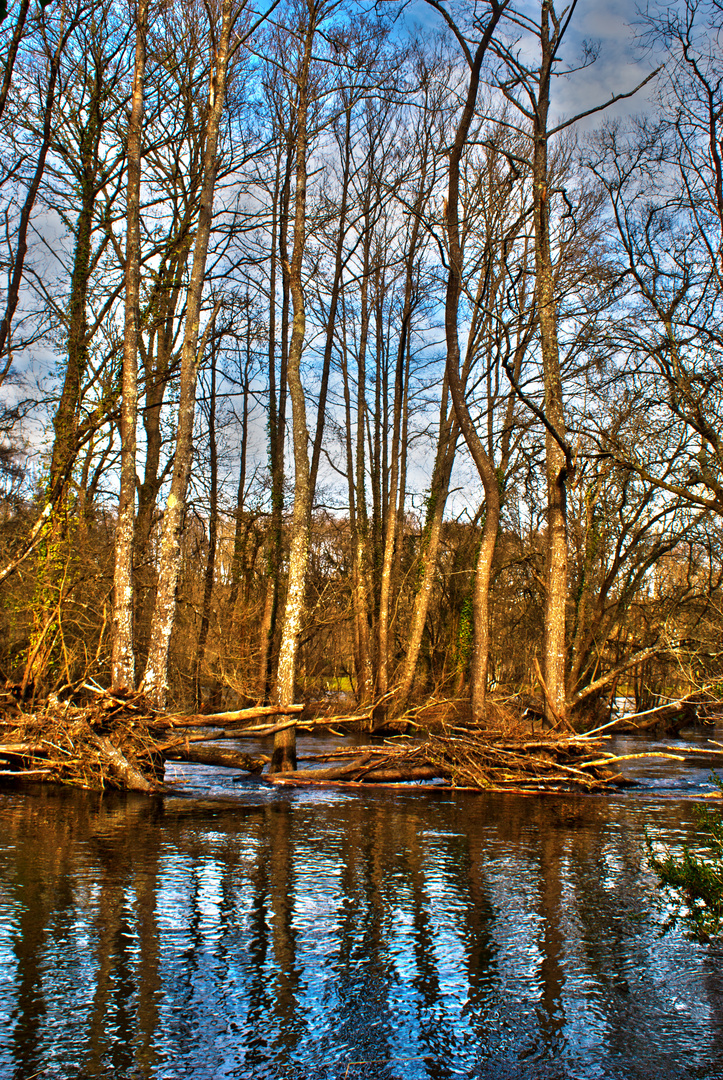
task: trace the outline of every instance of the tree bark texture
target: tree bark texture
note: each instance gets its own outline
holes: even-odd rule
[[[111,681],[113,691],[135,689],[134,594],[133,569],[136,475],[136,435],[138,392],[138,341],[140,330],[140,210],[141,164],[148,0],[139,0],[136,16],[136,45],[131,113],[128,130],[127,151],[128,160],[126,261],[125,276],[125,315],[121,421],[121,468],[118,519],[115,540],[114,592],[112,638]]]
[[[207,253],[213,217],[213,204],[217,171],[219,127],[224,104],[231,32],[234,20],[231,0],[224,0],[218,45],[213,59],[209,88],[209,111],[206,124],[201,199],[191,275],[188,292],[181,362],[181,378],[175,460],[170,490],[165,509],[159,557],[159,573],[148,655],[142,688],[156,708],[165,708],[168,687],[168,657],[176,607],[176,595],[180,566],[180,541],[192,455],[192,443],[195,409],[200,315]]]
[[[142,415],[145,439],[145,456],[143,478],[138,488],[134,546],[135,588],[136,611],[135,616],[135,645],[137,659],[147,658],[156,581],[156,574],[151,551],[151,541],[159,492],[172,464],[161,467],[163,440],[161,421],[167,387],[176,367],[174,352],[174,331],[178,306],[183,294],[183,280],[190,255],[191,238],[189,234],[191,211],[190,206],[186,220],[176,223],[177,232],[169,244],[170,249],[159,270],[158,279],[147,308],[148,344],[145,348],[143,338],[138,338],[143,366],[144,397]],[[198,192],[194,192],[194,207]]]
[[[269,458],[271,477],[271,517],[267,544],[266,567],[267,581],[259,645],[259,693],[264,700],[268,699],[271,681],[272,648],[276,633],[282,558],[282,537],[284,489],[284,447],[286,431],[289,303],[288,270],[288,224],[291,176],[295,150],[287,135],[285,142],[284,169],[281,173],[281,156],[277,161],[276,181],[272,211],[272,241],[270,264],[268,362],[269,386]],[[277,321],[276,314],[276,284],[279,260],[282,265],[282,302],[280,316],[280,356],[278,390],[276,380]]]
[[[293,703],[299,638],[304,610],[311,510],[310,472],[305,394],[301,378],[301,364],[306,326],[305,301],[302,280],[302,265],[306,239],[307,169],[308,135],[309,81],[313,43],[321,9],[313,0],[309,0],[303,53],[297,84],[296,180],[293,251],[290,265],[289,282],[293,306],[293,320],[288,362],[287,379],[292,408],[293,440],[295,475],[288,582],[277,673],[276,700],[280,706]],[[270,772],[282,772],[296,769],[296,730],[293,726],[276,734]]]
[[[551,249],[548,186],[548,118],[550,99],[550,83],[558,36],[550,37],[551,0],[542,0],[540,32],[542,51],[538,98],[534,116],[533,166],[536,291],[544,380],[545,414],[560,438],[565,439],[565,422],[560,369],[554,277]],[[544,671],[548,700],[545,706],[551,723],[566,716],[566,614],[568,573],[566,488],[567,470],[565,454],[558,441],[548,429],[545,436],[546,474],[548,507],[546,584],[544,638]]]

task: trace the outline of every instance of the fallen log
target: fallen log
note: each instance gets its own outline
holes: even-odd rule
[[[302,712],[304,707],[301,703],[287,706],[261,706],[228,712],[212,714],[201,714],[156,716],[150,724],[154,729],[163,730],[171,728],[205,727],[220,727],[246,720],[252,720],[260,717],[280,715],[292,715]]]
[[[190,739],[200,742],[226,738],[231,739],[254,738],[263,738],[295,726],[300,731],[310,730],[314,728],[327,728],[331,726],[331,722],[325,719],[318,719],[302,721],[295,718],[276,724],[237,728],[224,728],[204,734],[188,736]],[[180,724],[176,725],[170,730],[184,730],[188,727],[204,726],[210,728],[214,727],[210,724],[198,724],[194,721],[193,725]],[[356,722],[358,717],[349,718],[349,722]],[[334,724],[339,723],[338,717]]]
[[[153,785],[145,778],[141,772],[128,761],[124,754],[113,745],[107,737],[101,737],[93,735],[92,738],[110,772],[121,781],[127,790],[149,792],[153,790]]]
[[[19,742],[13,743],[0,744],[0,757],[10,756],[13,757],[24,757],[43,752],[45,748],[44,743],[34,743]]]
[[[302,778],[335,779],[356,779],[365,773],[367,766],[374,761],[381,762],[383,755],[371,753],[365,753],[342,765],[329,768],[302,770],[296,770],[294,774]]]
[[[175,747],[193,743],[198,744],[206,742],[214,742],[220,740],[239,740],[245,738],[260,738],[297,725],[295,719],[270,727],[236,729],[232,728],[210,729],[202,733],[189,734],[185,728],[178,729],[184,734],[179,734],[178,738],[169,740],[159,745],[165,750],[169,750]]]
[[[206,764],[213,766],[243,770],[255,774],[260,773],[269,759],[266,755],[255,757],[240,751],[218,746],[191,745],[187,747],[179,746],[170,749],[164,754],[167,760]]]
[[[609,755],[602,757],[598,760],[589,761],[584,763],[580,768],[592,768],[600,766],[607,766],[618,762],[638,759],[651,758],[671,759],[677,761],[684,761],[685,757],[681,754],[655,751],[656,752],[646,752],[622,755]]]
[[[397,783],[435,779],[446,779],[437,766],[420,765],[419,766],[375,768],[371,768],[363,772],[362,778],[356,779],[353,770],[314,769],[266,775],[263,779],[273,784],[292,784],[295,780],[316,782],[333,780],[362,783]]]
[[[17,779],[25,779],[39,777],[46,777],[52,775],[53,769],[23,769],[22,771],[16,770],[0,770],[0,776],[5,776]]]
[[[675,734],[685,726],[697,723],[699,718],[698,713],[699,708],[714,701],[710,695],[699,690],[690,694],[647,710],[621,716],[605,725],[608,728],[614,728],[618,732],[641,732],[651,734]]]

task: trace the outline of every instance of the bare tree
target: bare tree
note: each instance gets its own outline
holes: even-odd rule
[[[446,10],[433,0],[428,0],[436,10],[440,11],[452,31],[467,64],[469,75],[462,111],[458,120],[451,147],[445,224],[448,252],[448,268],[445,307],[445,333],[447,349],[446,370],[448,383],[457,421],[484,486],[485,498],[485,518],[475,586],[475,641],[472,682],[472,706],[474,715],[481,717],[484,713],[489,649],[489,578],[499,525],[500,504],[498,479],[493,464],[485,450],[470,415],[460,375],[459,306],[463,282],[463,266],[459,208],[460,168],[476,109],[483,63],[497,26],[505,13],[507,2],[491,1],[486,22],[480,16],[474,19],[472,32],[465,36]],[[475,44],[470,45],[469,40],[474,33]]]
[[[568,596],[567,531],[566,510],[567,488],[574,468],[572,451],[567,436],[558,334],[556,279],[551,236],[552,186],[549,163],[549,147],[553,138],[580,119],[606,108],[615,101],[631,96],[653,76],[648,76],[637,88],[550,127],[551,83],[562,63],[561,48],[577,7],[575,0],[558,16],[553,0],[541,0],[538,19],[518,11],[513,20],[525,35],[532,35],[539,45],[539,65],[532,68],[515,45],[497,47],[506,67],[501,76],[500,87],[530,127],[535,241],[535,281],[544,392],[544,409],[538,412],[545,425],[545,442],[547,501],[547,562],[545,583],[544,688],[548,718],[553,725],[565,721],[567,712],[566,689],[567,654],[566,643],[566,611]],[[585,51],[583,66],[595,59],[594,52]]]
[[[136,454],[138,346],[140,327],[140,274],[141,252],[140,223],[141,155],[146,48],[146,36],[148,24],[148,0],[139,0],[136,15],[135,57],[131,112],[128,129],[127,150],[128,181],[126,202],[128,219],[125,258],[125,323],[122,388],[121,433],[121,467],[118,521],[115,543],[115,561],[111,683],[114,691],[135,689],[133,554],[136,494]]]
[[[157,707],[164,707],[168,689],[168,652],[175,614],[176,591],[180,564],[180,539],[192,454],[196,383],[199,357],[203,350],[199,346],[201,309],[204,291],[206,259],[213,220],[213,207],[219,151],[219,134],[224,106],[229,63],[239,43],[232,40],[235,29],[245,10],[229,0],[222,0],[218,25],[213,18],[209,27],[209,42],[211,50],[211,66],[208,94],[209,106],[204,135],[203,172],[199,217],[194,246],[193,262],[187,297],[184,337],[181,359],[181,378],[175,458],[170,491],[166,504],[159,556],[159,574],[147,662],[141,687]]]
[[[306,237],[307,183],[310,106],[313,98],[311,75],[314,40],[320,23],[328,12],[326,0],[306,0],[299,31],[299,66],[295,76],[296,92],[295,188],[293,246],[289,269],[289,283],[293,305],[293,321],[288,362],[287,378],[292,409],[294,464],[294,502],[291,532],[288,581],[275,693],[277,704],[284,706],[294,702],[297,653],[305,595],[311,509],[310,473],[305,393],[301,377],[301,361],[306,330],[306,310],[302,274]],[[275,772],[294,770],[296,766],[295,731],[292,727],[276,734],[270,769]]]

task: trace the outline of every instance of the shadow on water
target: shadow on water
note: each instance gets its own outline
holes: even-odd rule
[[[666,917],[645,861],[644,829],[668,843],[679,844],[694,819],[691,803],[669,798],[514,797],[430,791],[426,793],[272,792],[249,784],[225,799],[103,797],[51,788],[0,793],[0,1076],[20,1080],[33,1077],[207,1080],[226,1077],[277,1080],[451,1079],[510,1080],[633,1080],[664,1075],[684,1079],[723,1077],[723,977],[718,949],[662,930]]]

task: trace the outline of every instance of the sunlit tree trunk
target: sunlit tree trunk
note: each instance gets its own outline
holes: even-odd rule
[[[140,327],[140,214],[141,153],[148,0],[139,0],[136,16],[136,47],[131,113],[128,130],[127,151],[128,164],[126,266],[125,273],[125,318],[121,420],[121,468],[119,506],[115,542],[114,596],[113,609],[111,679],[113,690],[133,690],[135,686],[133,559],[136,480],[136,453],[138,342]]]
[[[171,464],[161,468],[163,444],[162,418],[166,391],[175,368],[174,339],[178,307],[183,295],[183,284],[190,253],[190,238],[182,224],[180,235],[174,238],[168,261],[162,264],[148,310],[148,344],[138,338],[143,368],[144,397],[141,410],[145,439],[143,475],[137,494],[137,511],[134,542],[135,594],[135,643],[137,662],[147,657],[156,578],[152,549],[152,536],[157,510],[157,498]]]
[[[404,662],[399,677],[399,687],[396,697],[396,709],[403,711],[409,700],[412,690],[426,622],[437,573],[437,558],[444,514],[459,430],[452,414],[448,415],[448,394],[445,380],[440,416],[440,431],[425,520],[420,538],[419,569],[420,584],[415,596],[408,638],[406,642]]]
[[[200,318],[207,253],[213,217],[213,204],[217,169],[219,128],[224,104],[231,31],[235,20],[231,0],[223,0],[220,31],[213,59],[209,87],[209,110],[205,130],[202,190],[192,269],[187,298],[186,317],[181,362],[181,378],[175,458],[171,486],[165,510],[159,557],[159,574],[148,656],[141,688],[157,708],[164,708],[168,690],[168,654],[175,615],[177,586],[180,568],[180,539],[192,458],[192,440],[194,424]]]
[[[287,136],[282,170],[282,155],[278,155],[272,211],[269,300],[268,368],[269,380],[269,458],[271,477],[271,511],[266,548],[266,586],[262,621],[259,638],[259,696],[265,701],[270,690],[272,649],[276,631],[282,561],[282,541],[284,490],[284,448],[286,432],[289,302],[288,267],[288,227],[291,173],[294,159],[294,146]],[[279,328],[277,323],[276,290],[279,260],[282,266],[282,301]],[[276,380],[277,337],[280,328],[280,357],[278,391]]]
[[[551,0],[543,0],[541,8],[540,36],[542,51],[537,107],[534,112],[533,159],[536,294],[544,379],[545,415],[557,434],[556,439],[547,428],[545,436],[546,474],[548,507],[547,524],[547,558],[544,635],[544,665],[548,719],[553,723],[566,715],[566,616],[568,569],[566,487],[567,473],[566,457],[558,439],[565,439],[565,426],[560,369],[554,275],[550,236],[548,180],[548,116],[550,100],[550,83],[557,42],[550,39]]]
[[[474,54],[466,53],[470,70],[469,82],[464,106],[456,131],[450,154],[446,225],[449,259],[445,308],[446,372],[457,421],[484,486],[485,500],[485,516],[477,562],[473,597],[474,615],[474,644],[471,675],[471,702],[473,714],[478,719],[484,717],[489,649],[489,586],[500,517],[500,497],[498,477],[493,462],[485,451],[469,412],[460,371],[460,352],[458,328],[459,304],[463,280],[463,251],[460,236],[459,205],[460,168],[476,106],[482,63],[493,32],[506,6],[494,3],[482,38]]]
[[[294,496],[286,603],[284,613],[276,686],[276,702],[280,705],[293,704],[298,646],[304,608],[311,511],[310,469],[305,395],[301,377],[301,363],[306,327],[306,316],[302,277],[302,264],[306,241],[307,170],[308,136],[309,82],[313,43],[322,7],[313,0],[308,0],[303,54],[297,79],[296,140],[296,176],[293,250],[290,264],[289,281],[293,307],[293,321],[289,353],[287,377],[292,409],[294,463],[295,467]],[[296,735],[294,726],[276,734],[270,770],[276,772],[296,769]]]
[[[392,439],[389,457],[389,483],[383,529],[383,541],[377,631],[377,656],[376,689],[381,698],[389,691],[390,614],[394,553],[399,531],[399,514],[403,512],[403,507],[399,508],[400,470],[405,409],[406,373],[408,362],[409,339],[413,314],[417,300],[415,287],[421,216],[427,198],[426,183],[427,173],[425,160],[422,167],[413,213],[410,234],[405,255],[405,287],[395,372],[392,430]]]

